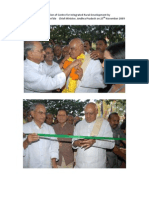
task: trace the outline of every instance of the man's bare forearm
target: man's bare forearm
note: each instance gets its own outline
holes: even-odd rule
[[[115,146],[113,150],[114,153],[125,160],[126,160],[126,154],[122,153],[120,149],[116,146]]]
[[[56,158],[52,158],[52,166],[53,168],[57,168]]]

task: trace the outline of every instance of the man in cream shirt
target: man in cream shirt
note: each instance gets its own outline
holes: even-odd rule
[[[81,67],[83,70],[83,74],[81,80],[82,81],[79,81],[78,85],[75,91],[75,93],[98,93],[98,88],[104,88],[106,87],[103,81],[103,70],[101,64],[99,60],[96,60],[90,59],[90,55],[88,53],[85,57],[84,62]],[[74,59],[75,59],[82,54],[84,54],[84,44],[81,39],[77,38],[76,38],[72,40],[71,40],[69,44],[70,49],[69,53],[71,58]],[[83,65],[87,64],[86,65],[86,66]]]
[[[73,148],[77,149],[76,164],[75,168],[106,168],[106,149],[112,149],[116,143],[112,140],[102,140],[86,139],[88,140],[82,139],[74,139],[72,140]],[[98,122],[96,117],[98,113],[98,109],[95,103],[88,103],[85,108],[85,120],[79,122],[76,126],[74,132],[74,136],[93,136],[92,133],[95,126],[96,125],[97,130],[97,134],[94,136],[107,137],[113,137],[113,134],[111,128],[107,120],[101,119],[100,122],[102,123],[95,123]],[[98,126],[101,125],[100,127]]]

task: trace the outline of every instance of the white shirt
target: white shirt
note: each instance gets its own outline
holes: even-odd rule
[[[59,145],[57,139],[58,138],[50,137],[40,137],[39,141],[33,142],[24,150],[23,157],[23,167],[26,168],[50,168],[52,167],[51,163],[51,159],[55,157],[57,161],[59,158],[59,153],[58,148],[59,150]],[[25,134],[28,133],[50,134],[55,134],[53,127],[50,126],[45,123],[42,124],[41,128],[40,128],[36,125],[34,121],[33,121],[23,125],[23,131]]]
[[[84,148],[77,147],[76,165],[75,168],[106,168],[106,148],[111,149],[114,147],[115,143],[113,140],[96,140],[96,142],[89,148],[85,150]],[[90,136],[92,130],[95,123],[95,121],[90,123],[87,123],[85,119],[77,124],[74,131],[74,135],[77,136]],[[113,137],[113,134],[110,126],[108,121],[104,120],[103,119],[102,127],[101,125],[100,131],[98,135],[100,137]],[[73,143],[76,139],[73,139],[72,142]],[[72,148],[76,149],[75,147]]]
[[[43,92],[48,92],[57,89],[61,88],[64,86],[66,79],[66,77],[64,73],[62,72],[53,77],[53,78],[47,75],[46,74],[43,68],[43,63],[38,64],[27,59],[24,62],[24,92],[26,93]]]
[[[43,69],[46,75],[53,77],[52,78],[56,75],[62,72],[62,71],[59,66],[59,64],[53,61],[52,60],[52,65],[48,65],[44,60],[43,67]]]
[[[75,93],[98,93],[98,88],[104,88],[106,87],[104,83],[103,76],[103,70],[101,64],[99,60],[95,60],[91,59],[85,71],[85,73],[84,73],[80,83],[78,87],[76,88]]]

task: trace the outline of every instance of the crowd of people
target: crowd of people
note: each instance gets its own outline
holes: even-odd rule
[[[107,120],[99,117],[97,117],[98,111],[97,104],[90,102],[85,106],[84,111],[85,115],[85,119],[81,120],[79,116],[74,117],[70,114],[64,109],[58,109],[56,117],[50,113],[46,113],[46,107],[42,104],[33,104],[28,111],[24,110],[23,113],[23,165],[24,168],[94,168],[122,168],[126,167],[126,140],[111,140],[83,139],[78,137],[83,136],[90,136],[120,138],[126,138],[126,116],[120,127],[119,124],[119,114],[115,112],[111,112]],[[37,134],[46,134],[69,135],[74,135],[73,139],[69,138],[43,137]]]
[[[24,41],[24,54],[25,58],[24,65],[24,93],[37,93],[35,92],[43,93],[49,92],[64,93],[103,93],[120,93],[118,92],[125,93],[125,84],[105,85],[104,82],[104,59],[125,59],[125,42],[121,42],[117,43],[107,46],[107,41],[103,38],[99,38],[96,43],[96,51],[91,46],[91,42],[87,40],[83,41],[79,38],[75,38],[70,41],[67,45],[63,46],[56,44],[52,43],[46,44],[36,41]]]

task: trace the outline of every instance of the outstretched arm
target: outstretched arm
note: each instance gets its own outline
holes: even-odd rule
[[[27,148],[30,143],[31,145],[31,143],[36,141],[39,140],[39,136],[37,134],[33,133],[34,134],[29,134],[27,138],[23,143],[23,148],[26,149]]]

